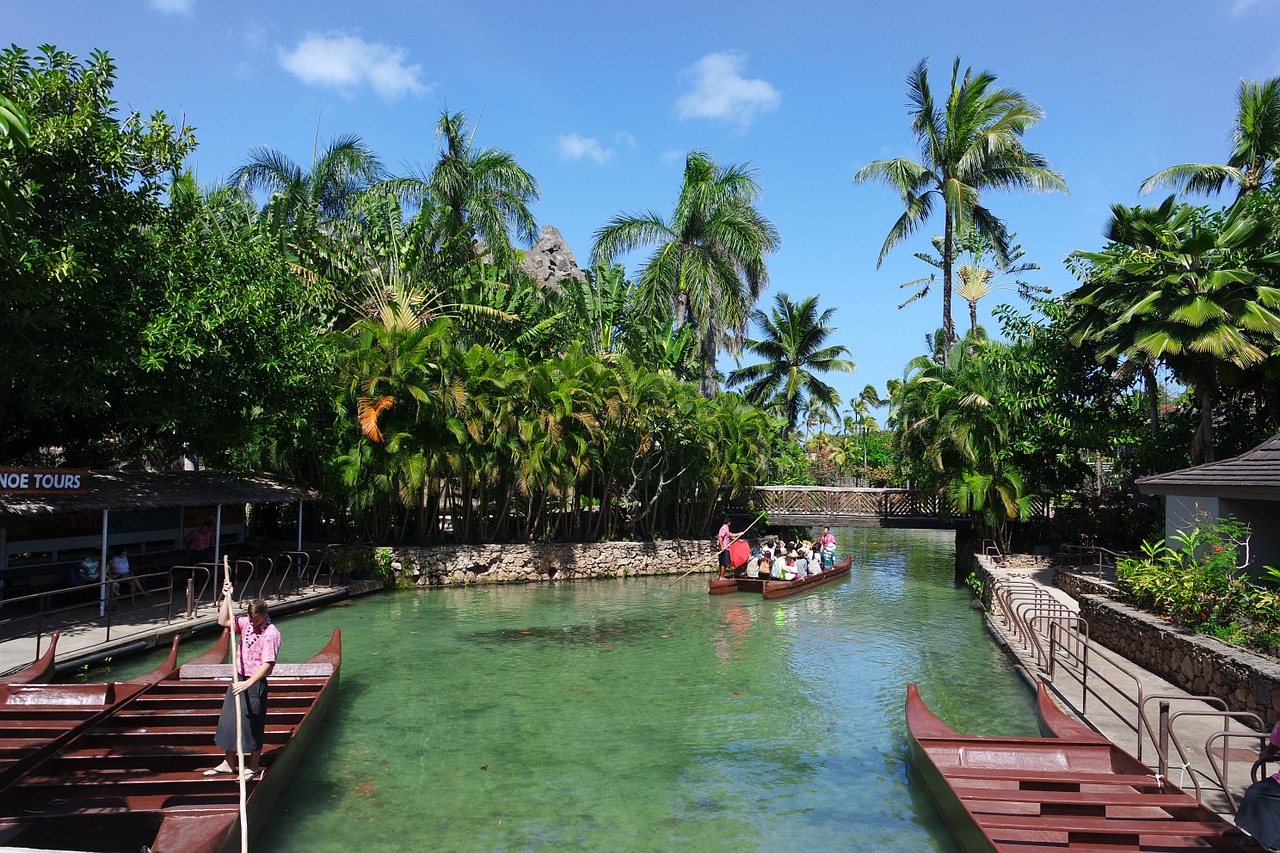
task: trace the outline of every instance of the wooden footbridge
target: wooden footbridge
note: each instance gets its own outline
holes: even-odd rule
[[[795,525],[821,525],[859,527],[953,528],[960,524],[968,525],[968,518],[953,519],[944,499],[933,493],[910,489],[813,486],[768,486],[754,488],[750,501],[751,507],[755,512],[766,512],[770,524]]]

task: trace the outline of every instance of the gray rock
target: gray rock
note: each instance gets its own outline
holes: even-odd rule
[[[524,252],[522,264],[526,272],[538,283],[556,290],[560,290],[559,282],[571,278],[584,282],[587,276],[578,265],[562,234],[554,226],[544,225],[537,241],[532,248]]]

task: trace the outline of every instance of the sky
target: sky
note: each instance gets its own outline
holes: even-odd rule
[[[914,257],[941,228],[941,213],[876,267],[882,242],[903,208],[895,191],[877,184],[853,185],[856,170],[876,159],[919,156],[908,124],[906,75],[923,57],[929,60],[935,93],[944,92],[953,60],[993,74],[1043,107],[1045,119],[1024,136],[1027,149],[1045,155],[1070,186],[1070,195],[984,194],[983,203],[1011,229],[1037,271],[1024,279],[1061,295],[1078,285],[1062,262],[1074,250],[1097,250],[1111,204],[1157,203],[1166,193],[1138,196],[1140,182],[1163,167],[1188,162],[1226,162],[1239,82],[1280,76],[1280,0],[1078,0],[1072,3],[827,2],[680,2],[608,3],[561,0],[553,3],[288,0],[44,0],[39,3],[4,0],[0,42],[32,50],[46,43],[86,58],[94,48],[110,53],[119,68],[115,96],[125,110],[161,111],[196,128],[199,146],[190,164],[203,184],[225,178],[256,146],[274,147],[301,164],[337,134],[357,134],[397,173],[428,170],[438,151],[433,131],[442,110],[463,111],[476,126],[474,145],[508,149],[540,182],[537,222],[556,226],[585,267],[595,231],[619,213],[651,210],[668,217],[680,188],[685,153],[701,148],[722,164],[750,164],[763,190],[758,207],[781,231],[781,248],[768,259],[770,286],[759,306],[767,310],[778,292],[797,300],[816,294],[858,370],[827,377],[848,402],[868,383],[881,388],[926,348],[925,337],[941,324],[940,291],[898,310],[911,291],[898,286],[934,271]],[[967,329],[967,306],[959,299],[953,309],[958,329]],[[990,308],[1017,296],[998,292],[981,305],[984,318]],[[642,256],[626,259],[633,277]]]

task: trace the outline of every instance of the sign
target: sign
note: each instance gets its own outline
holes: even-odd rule
[[[0,494],[65,494],[82,493],[87,491],[89,471],[85,469],[53,468],[26,468],[0,467]]]

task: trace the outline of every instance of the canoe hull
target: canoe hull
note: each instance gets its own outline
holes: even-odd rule
[[[1100,849],[1235,850],[1240,833],[1231,824],[1100,735],[1055,708],[1043,683],[1038,688],[1042,719],[1063,737],[970,736],[958,734],[927,709],[913,683],[907,690],[907,716],[913,777],[927,789],[962,849],[966,851]]]
[[[201,771],[216,764],[223,754],[213,745],[213,734],[230,675],[230,666],[220,663],[229,646],[225,634],[211,650],[178,670],[169,659],[168,673],[153,679],[125,702],[111,706],[106,716],[60,745],[59,749],[0,789],[0,843],[74,850],[81,840],[108,835],[122,848],[160,853],[210,853],[240,850],[239,783],[233,774],[205,778]],[[341,635],[337,630],[323,651],[304,664],[279,664],[273,672],[261,777],[247,784],[249,834],[252,839],[263,829],[306,749],[336,701],[341,661]]]
[[[712,595],[719,595],[737,592],[749,592],[762,594],[765,599],[776,599],[790,596],[831,582],[849,574],[851,566],[851,555],[823,572],[792,581],[778,580],[767,577],[750,578],[740,577],[712,578],[708,584],[708,592]]]

